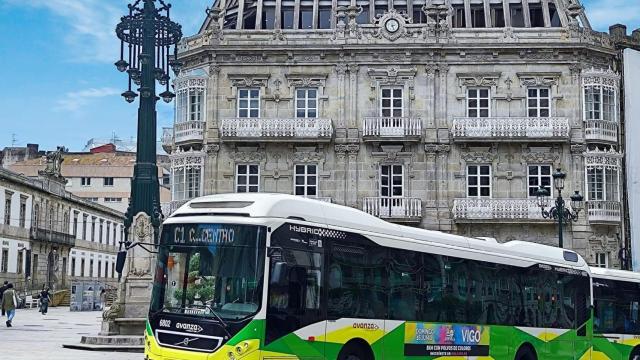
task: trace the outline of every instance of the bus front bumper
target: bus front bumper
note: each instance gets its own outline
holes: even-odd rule
[[[259,360],[262,351],[258,350],[259,344],[258,340],[245,341],[241,347],[236,346],[224,345],[212,353],[207,353],[170,348],[159,345],[153,335],[145,334],[145,360]]]

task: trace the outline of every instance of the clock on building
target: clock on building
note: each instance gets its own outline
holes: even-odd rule
[[[397,19],[393,18],[390,18],[392,19],[388,19],[385,23],[385,29],[391,33],[397,32],[396,31],[399,29],[400,25]]]

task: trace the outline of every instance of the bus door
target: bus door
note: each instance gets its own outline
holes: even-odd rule
[[[265,359],[269,358],[267,354],[272,355],[278,359],[290,359],[285,355],[291,355],[291,359],[318,360],[325,358],[324,343],[320,341],[324,337],[326,323],[323,303],[324,299],[322,287],[323,281],[324,252],[321,245],[306,236],[314,235],[292,233],[286,224],[287,229],[285,234],[278,229],[273,233],[269,255],[270,265],[269,273],[265,344]]]
[[[576,335],[574,343],[575,354],[573,359],[577,360],[581,359],[583,355],[590,351],[592,339],[592,323],[588,322],[591,316],[590,285],[589,277],[584,276],[574,278],[575,288],[575,313]]]

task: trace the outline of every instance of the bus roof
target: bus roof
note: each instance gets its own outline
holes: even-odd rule
[[[572,251],[525,241],[511,241],[501,244],[490,238],[471,238],[435,231],[400,225],[388,222],[354,208],[287,194],[257,193],[234,193],[205,196],[191,200],[173,213],[170,218],[189,216],[218,216],[229,215],[288,219],[305,221],[364,232],[374,233],[413,240],[482,251],[503,255],[510,255],[544,262],[548,262],[590,270],[581,256]],[[574,257],[574,261],[566,260],[568,255]]]
[[[589,270],[591,270],[592,276],[596,278],[601,278],[611,280],[617,280],[635,282],[640,282],[640,273],[630,271],[613,269],[601,268],[597,267],[593,267]]]

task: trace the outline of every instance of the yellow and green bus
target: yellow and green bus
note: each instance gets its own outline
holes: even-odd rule
[[[230,194],[203,197],[190,201],[163,222],[151,303],[145,335],[145,358],[154,360],[201,359],[215,360],[296,359],[380,360],[467,359],[538,360],[633,359],[634,347],[613,353],[611,348],[620,348],[607,331],[595,336],[592,309],[591,272],[585,261],[576,252],[527,242],[513,241],[501,244],[492,239],[474,239],[389,223],[352,208],[300,197],[278,194]],[[609,318],[602,318],[598,330],[609,324]]]

